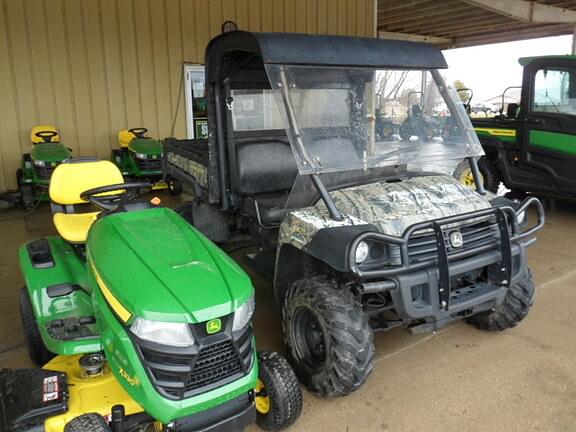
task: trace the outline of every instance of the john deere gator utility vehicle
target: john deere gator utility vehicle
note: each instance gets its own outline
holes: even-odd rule
[[[17,182],[20,195],[20,200],[23,206],[27,208],[31,207],[36,201],[49,201],[48,188],[51,175],[57,165],[71,158],[72,151],[60,143],[60,137],[57,129],[53,126],[45,125],[47,126],[35,126],[31,132],[31,141],[33,145],[32,151],[23,155],[21,168],[17,170]]]
[[[524,68],[520,104],[512,103],[508,104],[505,111],[503,102],[500,114],[493,118],[481,119],[471,119],[486,155],[479,160],[479,166],[486,189],[496,193],[501,182],[517,197],[523,196],[526,192],[572,198],[576,198],[576,115],[576,56],[544,56],[540,57],[521,58],[519,62]],[[461,171],[461,179],[471,181],[470,171]]]
[[[454,320],[465,319],[483,330],[502,330],[514,326],[526,316],[533,301],[534,287],[526,260],[527,249],[544,220],[542,205],[535,197],[513,207],[511,202],[486,193],[479,182],[476,191],[460,184],[446,172],[465,157],[478,180],[476,158],[484,154],[461,102],[443,80],[439,71],[447,66],[440,50],[433,46],[410,42],[348,37],[232,32],[213,39],[206,50],[206,80],[211,134],[208,140],[165,140],[166,168],[197,195],[186,209],[192,223],[214,240],[225,241],[234,230],[249,234],[259,246],[258,253],[248,256],[250,264],[272,279],[275,296],[282,308],[285,337],[294,366],[312,391],[323,396],[344,395],[360,387],[374,367],[373,332],[404,326],[415,332],[434,331]],[[422,110],[445,103],[460,130],[460,136],[444,142],[440,131],[413,139],[375,139],[375,83],[385,74],[407,74],[402,94],[413,88],[425,88]],[[530,227],[525,223],[528,206],[538,209],[537,218]]]
[[[289,425],[298,417],[303,403],[296,376],[286,361],[276,353],[255,351],[251,320],[254,307],[254,292],[249,278],[230,258],[173,211],[145,201],[130,200],[128,192],[150,187],[146,182],[124,183],[120,171],[109,161],[75,159],[56,167],[50,187],[54,224],[60,236],[43,238],[24,245],[19,252],[21,270],[26,284],[20,295],[21,314],[30,356],[42,369],[3,370],[0,375],[1,430],[24,432],[172,431],[239,431],[255,419],[264,429],[277,430]]]
[[[134,128],[120,131],[118,135],[120,149],[116,149],[112,151],[112,160],[122,172],[127,181],[135,180],[140,181],[147,181],[153,183],[153,189],[164,189],[168,188],[171,194],[176,195],[180,194],[182,190],[181,185],[177,180],[170,178],[164,179],[162,163],[163,149],[161,141],[145,136],[149,129],[143,128]]]

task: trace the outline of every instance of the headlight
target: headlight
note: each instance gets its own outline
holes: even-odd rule
[[[233,327],[233,331],[237,331],[242,329],[249,323],[254,311],[255,307],[255,300],[253,295],[243,305],[238,308],[234,314]]]
[[[137,159],[147,159],[147,155],[142,153],[136,153],[135,155]]]
[[[358,243],[355,253],[355,264],[359,264],[365,261],[369,256],[370,249],[368,245],[365,241],[362,241]]]
[[[45,166],[45,162],[41,160],[33,160],[34,165],[36,166],[43,167]]]
[[[136,318],[130,329],[132,333],[141,339],[156,343],[178,347],[190,347],[194,345],[194,339],[189,329],[189,325],[185,323],[173,323],[152,321],[141,318]]]

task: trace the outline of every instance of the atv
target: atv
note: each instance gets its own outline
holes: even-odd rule
[[[34,146],[31,152],[23,155],[21,168],[17,170],[17,183],[20,195],[20,202],[26,208],[30,208],[38,201],[48,201],[48,189],[50,177],[57,165],[71,158],[72,150],[61,144],[59,134],[54,126],[35,126],[31,132],[31,141]]]
[[[254,309],[254,292],[249,278],[231,259],[173,211],[147,201],[132,199],[133,193],[151,185],[145,182],[124,183],[121,173],[110,161],[73,159],[55,168],[50,186],[54,223],[59,235],[36,240],[22,246],[19,251],[20,267],[26,283],[20,294],[20,309],[30,358],[43,369],[3,370],[0,375],[1,430],[22,432],[157,431],[239,431],[254,420],[266,430],[278,430],[292,424],[301,412],[302,398],[296,376],[286,361],[276,353],[255,351],[251,320]]]
[[[285,341],[298,374],[315,394],[329,397],[349,394],[364,383],[374,366],[373,333],[402,326],[414,332],[434,331],[451,322],[464,319],[482,329],[494,331],[513,327],[526,317],[533,302],[534,286],[525,254],[545,220],[542,205],[535,197],[518,204],[485,192],[481,184],[476,159],[484,154],[465,110],[454,91],[445,84],[439,70],[447,66],[442,54],[435,46],[411,42],[334,36],[233,32],[215,37],[207,47],[206,80],[211,134],[207,140],[165,140],[165,169],[194,194],[194,200],[180,210],[195,227],[215,241],[226,242],[238,235],[248,235],[258,246],[257,252],[247,256],[248,264],[272,280],[275,297],[282,310]],[[422,100],[439,107],[444,103],[458,125],[459,134],[444,142],[441,129],[431,137],[379,139],[375,131],[375,84],[383,74],[407,74],[397,97],[407,94],[415,83],[426,83]],[[465,187],[445,172],[465,157],[476,179],[476,189]],[[527,209],[536,209],[536,218],[528,225]],[[400,100],[386,102],[393,106],[400,106]]]
[[[173,195],[179,195],[182,191],[181,185],[177,180],[170,178],[164,179],[162,163],[163,147],[161,141],[145,136],[149,129],[143,128],[134,128],[120,131],[118,135],[120,149],[116,149],[112,151],[112,160],[122,172],[127,181],[136,180],[144,180],[153,183],[153,189],[155,190],[168,188],[169,192]]]

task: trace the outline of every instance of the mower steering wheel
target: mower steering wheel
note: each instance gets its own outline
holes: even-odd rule
[[[102,186],[90,189],[85,191],[80,194],[80,198],[83,200],[88,201],[97,207],[104,211],[108,211],[115,210],[121,204],[130,199],[125,199],[127,190],[139,189],[143,189],[152,187],[152,184],[148,182],[136,182],[132,183],[125,183]],[[115,191],[124,191],[119,193],[101,196],[97,196],[100,194]]]
[[[35,137],[36,136],[42,139],[45,143],[49,143],[53,137],[57,136],[59,134],[55,131],[39,131],[35,133]]]
[[[139,128],[135,128],[129,129],[129,132],[133,133],[137,138],[139,138],[143,136],[147,131],[148,133],[148,129],[141,127]]]

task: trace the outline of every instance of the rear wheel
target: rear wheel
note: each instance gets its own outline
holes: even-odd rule
[[[255,402],[257,413],[256,423],[265,430],[276,431],[289,427],[299,418],[302,410],[302,394],[295,374],[286,359],[274,352],[258,352],[259,375],[255,393]]]
[[[358,389],[365,381],[373,369],[374,355],[373,334],[360,303],[348,289],[339,287],[338,283],[325,277],[315,277],[296,281],[292,286],[285,299],[283,315],[283,323],[285,339],[298,373],[309,388],[319,396],[333,397],[346,395]]]
[[[112,431],[102,416],[96,413],[88,413],[79,416],[75,418],[64,426],[64,432],[107,432]]]
[[[29,355],[32,361],[41,367],[56,355],[49,351],[43,341],[34,315],[29,295],[25,286],[21,290],[19,300],[21,319],[24,330],[25,338]]]
[[[528,312],[534,301],[534,285],[531,272],[529,268],[519,281],[510,287],[502,305],[490,311],[483,312],[468,318],[468,322],[483,330],[495,331],[499,331],[514,327],[527,316]]]
[[[488,191],[493,193],[497,193],[502,179],[500,173],[496,164],[496,162],[490,160],[485,157],[481,157],[478,162],[478,166],[484,182],[484,188]]]

